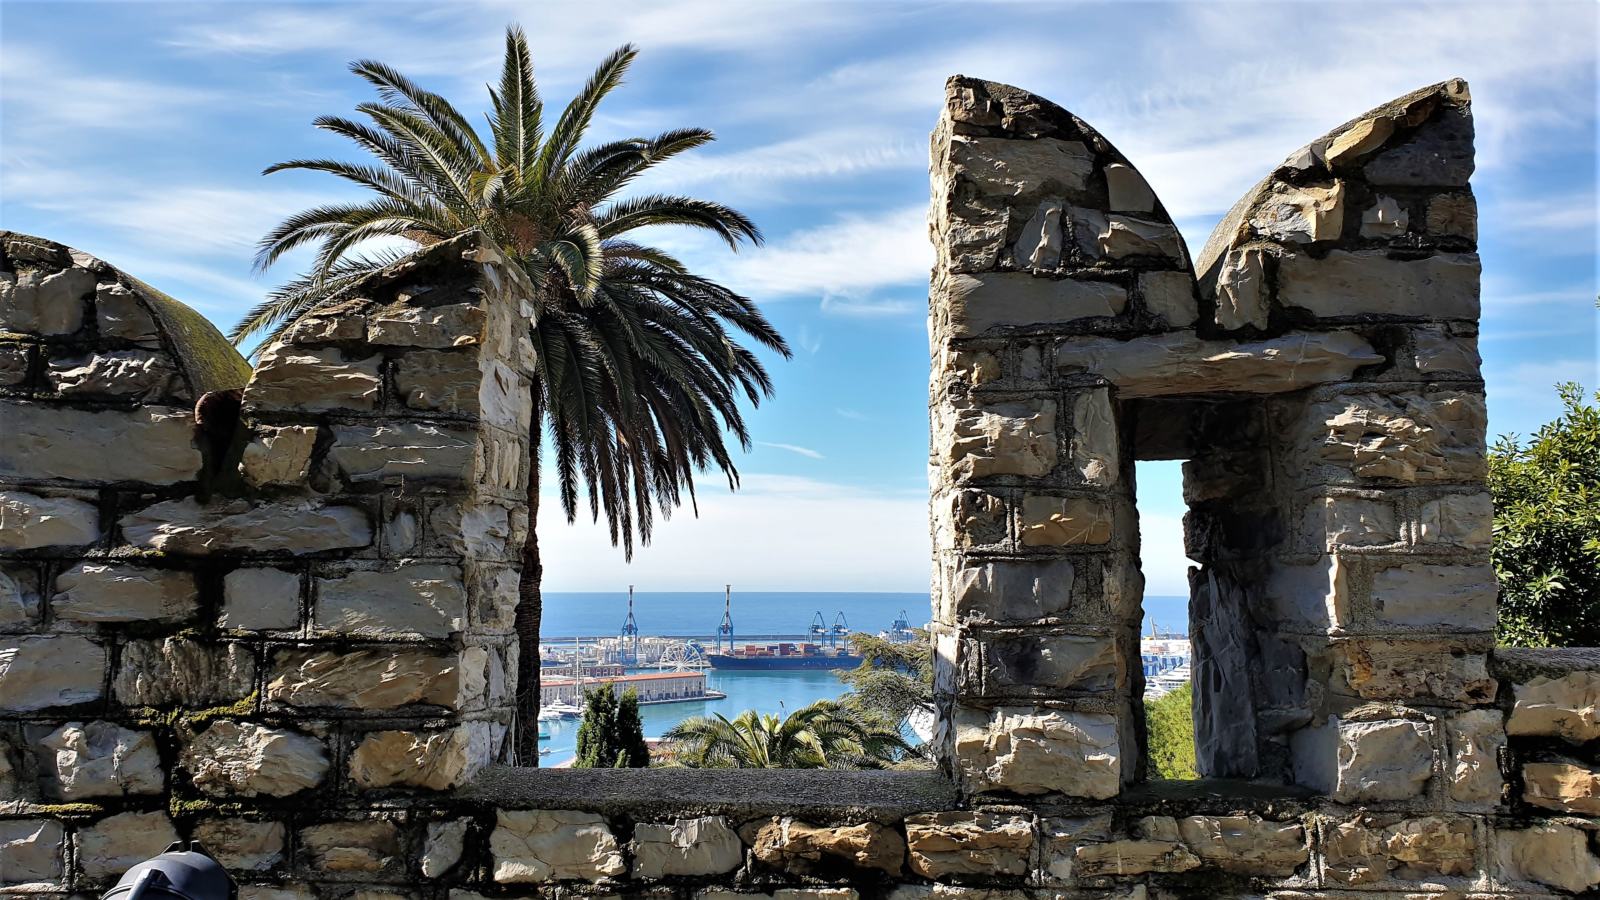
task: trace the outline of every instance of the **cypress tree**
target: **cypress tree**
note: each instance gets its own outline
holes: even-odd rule
[[[585,711],[577,736],[577,757],[573,765],[577,768],[640,768],[649,766],[648,748],[645,741],[636,692],[630,689],[618,698],[610,684],[585,692]]]

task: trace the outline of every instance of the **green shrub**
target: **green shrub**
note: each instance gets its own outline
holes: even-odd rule
[[[1190,684],[1186,684],[1145,705],[1148,741],[1149,779],[1189,780],[1197,778],[1192,709],[1192,689]]]
[[[1500,586],[1499,640],[1502,644],[1528,646],[1600,646],[1600,409],[1586,403],[1580,386],[1568,383],[1558,387],[1565,407],[1562,416],[1542,427],[1526,444],[1514,436],[1501,438],[1489,452],[1489,483],[1495,507],[1492,560]]]
[[[609,683],[599,688],[585,692],[585,711],[577,735],[577,754],[573,768],[642,768],[650,766],[649,751],[644,737],[636,691],[629,689],[619,699]]]

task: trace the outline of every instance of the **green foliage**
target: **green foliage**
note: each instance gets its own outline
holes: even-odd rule
[[[842,707],[866,721],[874,722],[884,727],[901,728],[915,709],[932,709],[932,662],[931,643],[927,632],[918,629],[915,642],[898,643],[864,633],[852,634],[851,643],[856,652],[863,657],[863,662],[855,668],[836,672],[837,677],[850,689],[839,701]]]
[[[1500,586],[1499,640],[1502,644],[1529,646],[1600,646],[1600,408],[1585,403],[1581,386],[1570,383],[1558,387],[1565,408],[1561,416],[1541,428],[1526,444],[1514,436],[1501,438],[1490,451],[1488,480],[1495,507],[1492,560]]]
[[[649,751],[644,738],[636,691],[629,689],[619,699],[609,683],[585,693],[585,710],[577,735],[577,756],[573,768],[643,768],[649,766]]]
[[[720,714],[692,717],[681,722],[666,734],[677,765],[696,768],[776,768],[817,769],[885,768],[910,750],[896,727],[864,719],[834,700],[820,700],[783,718],[746,710],[731,720]]]
[[[1192,710],[1192,685],[1187,684],[1145,705],[1148,742],[1149,779],[1190,780],[1198,778],[1196,764]]]

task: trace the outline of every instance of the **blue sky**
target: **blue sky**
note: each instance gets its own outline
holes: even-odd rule
[[[921,590],[927,584],[926,471],[926,144],[950,73],[1013,82],[1057,101],[1094,124],[1144,171],[1196,250],[1230,204],[1290,151],[1355,114],[1418,86],[1459,75],[1472,83],[1478,132],[1485,359],[1492,433],[1529,432],[1558,411],[1552,384],[1568,379],[1600,387],[1596,366],[1596,7],[1592,4],[1095,4],[646,2],[294,4],[32,3],[0,1],[0,225],[57,239],[103,257],[191,304],[223,327],[304,261],[293,257],[260,277],[250,271],[254,240],[286,213],[351,194],[340,182],[303,172],[260,177],[262,167],[295,156],[359,156],[308,123],[319,114],[346,114],[371,95],[344,67],[357,57],[385,60],[475,113],[498,70],[504,25],[519,21],[528,32],[547,103],[562,104],[604,54],[627,40],[643,49],[627,85],[609,100],[593,136],[624,137],[692,123],[716,130],[719,143],[662,168],[643,188],[693,193],[735,204],[759,221],[768,245],[734,255],[695,235],[661,232],[655,240],[760,301],[797,350],[794,361],[774,364],[778,397],[751,415],[756,445],[741,461],[745,489],[732,496],[707,477],[699,517],[676,515],[628,568],[595,528],[546,525],[547,585],[554,590],[695,590],[731,581],[748,590]],[[1177,471],[1167,465],[1140,469],[1150,592],[1183,591]]]

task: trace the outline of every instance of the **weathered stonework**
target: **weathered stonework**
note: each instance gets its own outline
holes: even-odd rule
[[[0,892],[57,897],[97,895],[126,867],[179,838],[201,840],[241,881],[240,900],[475,900],[573,894],[730,900],[1090,900],[1447,898],[1551,900],[1600,888],[1599,656],[1496,648],[1478,316],[1470,99],[1462,82],[1438,84],[1371,111],[1293,155],[1238,204],[1194,260],[1158,197],[1128,159],[1071,113],[1013,87],[952,78],[933,142],[930,447],[936,719],[933,772],[520,771],[506,768],[516,658],[512,625],[526,515],[533,351],[525,336],[534,286],[478,234],[432,245],[348,289],[263,352],[253,370],[195,313],[93,258],[32,237],[0,233],[0,434],[20,436],[0,450]],[[1142,614],[1133,462],[1184,458],[1198,756],[1203,775],[1240,778],[1179,787],[1146,781],[1137,635]],[[243,391],[236,422],[224,392]]]

